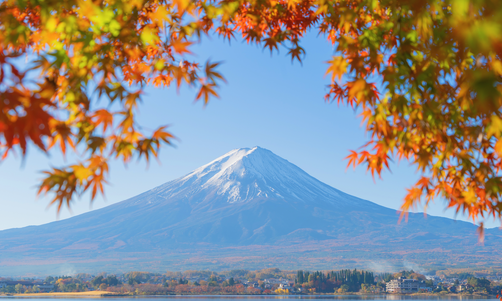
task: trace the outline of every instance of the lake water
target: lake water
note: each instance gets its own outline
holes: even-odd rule
[[[329,301],[356,301],[360,300],[369,301],[383,301],[387,300],[398,301],[420,301],[449,300],[454,301],[458,300],[475,301],[499,301],[498,299],[490,298],[485,298],[466,296],[414,296],[392,295],[373,295],[369,296],[351,295],[338,296],[334,295],[321,295],[285,296],[244,296],[240,295],[236,296],[228,295],[223,296],[219,295],[205,295],[198,296],[181,295],[177,296],[145,296],[117,297],[79,297],[74,298],[62,297],[48,297],[44,298],[36,297],[32,298],[28,297],[0,297],[7,299],[30,299],[30,301],[34,301],[38,300],[43,301],[53,300],[62,301],[88,300],[96,301],[97,298],[101,301],[131,301],[132,298],[135,301],[218,301],[229,301],[233,300],[250,301],[275,301],[275,299],[280,299],[280,301],[300,301],[300,299],[315,299],[320,301],[324,300]]]

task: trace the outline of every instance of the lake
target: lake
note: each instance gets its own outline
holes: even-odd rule
[[[333,301],[355,301],[359,300],[370,301],[374,300],[379,301],[389,300],[396,301],[404,300],[423,301],[445,300],[492,301],[499,301],[498,299],[492,298],[484,298],[468,296],[414,296],[392,295],[370,295],[366,296],[354,295],[345,295],[341,296],[333,295],[306,295],[298,296],[284,295],[266,296],[218,295],[202,295],[198,296],[182,295],[176,296],[142,296],[120,297],[78,297],[74,298],[62,297],[47,297],[43,298],[37,297],[0,297],[8,299],[30,299],[30,301],[37,301],[35,300],[46,301],[53,299],[59,301],[65,301],[63,300],[73,301],[77,298],[81,300],[90,300],[97,301],[94,299],[98,298],[102,301],[130,301],[131,298],[135,301],[152,301],[156,300],[169,301],[229,301],[233,300],[252,301],[274,301],[274,299],[280,299],[280,301],[297,301],[300,299],[311,299]]]

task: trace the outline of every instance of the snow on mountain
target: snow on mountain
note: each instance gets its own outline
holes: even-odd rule
[[[231,203],[244,203],[259,198],[272,198],[287,199],[288,201],[303,202],[317,201],[358,205],[358,201],[362,201],[366,205],[374,205],[369,202],[360,200],[345,194],[330,186],[323,183],[309,175],[297,166],[267,150],[259,147],[235,149],[205,165],[178,179],[169,182],[151,190],[150,192],[168,201],[180,197],[190,199],[196,197],[200,203],[208,195],[216,202]],[[136,199],[135,204],[141,203],[143,199]]]

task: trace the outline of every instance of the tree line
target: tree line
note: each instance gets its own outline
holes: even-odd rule
[[[309,290],[319,292],[332,292],[339,287],[344,292],[350,291],[352,292],[361,290],[375,284],[375,276],[373,272],[366,271],[362,270],[360,271],[356,269],[352,270],[346,269],[346,270],[323,272],[318,271],[314,272],[305,271],[301,270],[297,271],[297,275],[295,281],[296,287],[301,286]]]
[[[455,293],[460,284],[463,285],[462,291],[466,293],[489,293],[500,292],[499,283],[490,281],[484,278],[469,277],[460,283],[458,279],[455,284],[441,283],[434,285],[433,280],[426,280],[424,276],[412,270],[395,273],[384,273],[376,274],[370,271],[351,269],[335,271],[282,271],[278,269],[267,269],[259,271],[250,271],[240,270],[215,273],[210,271],[169,272],[165,273],[131,272],[118,275],[109,275],[102,273],[96,276],[88,274],[78,274],[74,276],[49,276],[43,281],[44,285],[53,285],[52,292],[83,292],[93,290],[98,290],[130,295],[209,294],[286,294],[347,293],[353,292],[380,293],[385,292],[385,284],[391,280],[401,277],[423,281],[423,285],[431,287],[433,293]],[[35,284],[43,282],[32,280],[19,281],[24,284],[8,285],[0,289],[0,293],[17,294],[40,292]],[[0,282],[13,280],[0,278]],[[33,285],[25,285],[31,281]],[[279,283],[283,284],[279,290]]]

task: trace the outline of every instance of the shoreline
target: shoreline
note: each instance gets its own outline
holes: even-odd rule
[[[41,293],[19,294],[14,294],[0,295],[0,297],[4,296],[11,297],[24,297],[28,298],[33,297],[89,297],[101,297],[124,296],[129,296],[129,294],[122,294],[105,291],[87,291],[85,292],[63,292]]]
[[[233,294],[178,294],[156,295],[142,295],[131,293],[117,293],[106,291],[88,291],[86,292],[60,292],[44,293],[22,294],[0,294],[0,298],[5,297],[30,298],[35,297],[61,297],[84,298],[94,297],[95,298],[120,297],[159,297],[194,296],[192,297],[201,296],[252,296],[260,298],[261,297],[277,297],[279,296],[284,297],[288,296],[295,297],[320,296],[334,296],[332,297],[341,296],[357,296],[374,297],[387,295],[392,296],[407,297],[405,296],[420,297],[467,297],[484,299],[488,299],[492,298],[496,299],[496,295],[484,294],[461,294],[457,293],[443,294],[425,293],[403,294],[392,294],[380,293],[376,294],[366,293],[335,293],[313,294],[268,294],[264,295],[250,294],[241,294],[237,295]]]

